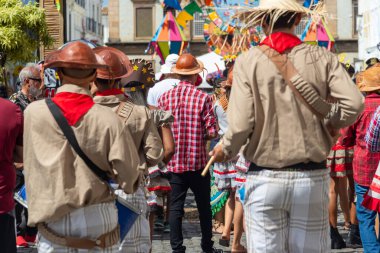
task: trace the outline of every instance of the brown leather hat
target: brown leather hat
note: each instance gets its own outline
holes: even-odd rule
[[[60,68],[69,68],[86,69],[107,68],[107,66],[93,51],[88,45],[80,41],[76,41],[71,43],[63,48],[55,51],[49,54],[45,58],[45,62],[44,67],[47,68],[59,67]]]
[[[193,55],[189,54],[182,54],[178,59],[175,66],[172,68],[172,72],[176,74],[185,75],[192,75],[197,74],[203,71],[204,70],[204,66],[202,62],[196,59]]]
[[[94,52],[101,57],[104,62],[108,65],[109,71],[106,69],[97,69],[97,78],[112,80],[119,79],[127,77],[132,74],[132,68],[131,63],[128,57],[121,51],[115,48],[109,47],[100,46],[93,49]]]

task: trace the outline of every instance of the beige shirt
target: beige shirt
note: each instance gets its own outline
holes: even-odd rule
[[[78,156],[64,136],[48,108],[44,100],[32,103],[25,111],[24,150],[24,168],[29,216],[29,226],[41,222],[49,222],[57,220],[68,213],[82,207],[94,204],[112,201],[113,197],[107,185],[98,178],[87,166],[82,159]],[[130,133],[128,128],[124,126],[117,116],[108,108],[95,104],[72,128],[80,146],[84,153],[113,179],[128,193],[134,192],[137,188],[140,174],[138,170],[139,158]],[[90,95],[89,91],[75,85],[66,84],[59,88],[57,93],[64,92],[70,92]]]
[[[162,141],[150,113],[149,109],[146,107],[133,104],[133,103],[122,94],[118,95],[102,96],[95,96],[94,99],[95,103],[110,107],[115,112],[116,112],[121,102],[125,102],[128,107],[128,111],[130,114],[122,116],[125,120],[124,122],[129,129],[132,135],[132,137],[139,153],[140,160],[139,169],[145,172],[148,167],[157,165],[162,160],[164,152],[163,150]]]
[[[223,139],[224,152],[230,156],[236,155],[241,147],[246,144],[243,150],[246,159],[260,166],[275,168],[280,168],[299,163],[311,161],[318,162],[325,160],[328,152],[333,145],[333,141],[324,123],[319,120],[294,94],[285,82],[273,62],[257,48],[253,48],[237,58],[234,68],[234,75],[233,86],[227,113],[228,117],[229,128]],[[339,62],[336,56],[320,47],[302,44],[292,49],[288,56],[301,76],[316,89],[320,96],[326,99],[330,95],[338,101],[339,110],[333,114],[330,119],[331,125],[335,128],[341,128],[352,124],[363,109],[364,101],[363,97]]]

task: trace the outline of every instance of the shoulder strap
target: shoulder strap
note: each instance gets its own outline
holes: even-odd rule
[[[286,83],[290,88],[298,99],[314,114],[320,119],[324,119],[328,114],[330,110],[331,105],[322,98],[319,95],[315,90],[309,83],[305,81],[307,88],[308,92],[311,92],[312,94],[308,94],[308,96],[304,96],[301,91],[298,90],[291,80],[293,77],[299,74],[295,68],[293,64],[288,58],[286,54],[279,54],[278,52],[266,45],[262,45],[258,47],[261,51],[264,54],[272,61],[277,68],[281,74]],[[318,103],[318,106],[312,106]]]
[[[130,116],[131,115],[134,104],[128,99],[127,101],[123,102],[120,103],[116,112],[117,115],[121,118],[125,120],[127,120]]]
[[[59,107],[49,98],[45,100],[49,109],[56,121],[65,136],[72,147],[75,151],[83,160],[91,171],[96,175],[102,180],[106,182],[108,182],[108,178],[107,173],[99,168],[96,164],[92,162],[82,150],[79,145],[75,136],[75,134],[71,127],[62,113]]]

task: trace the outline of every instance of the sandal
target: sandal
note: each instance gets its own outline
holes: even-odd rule
[[[221,236],[220,240],[219,238],[219,245],[226,247],[229,247],[230,245],[230,239],[226,239],[228,238],[224,236]]]

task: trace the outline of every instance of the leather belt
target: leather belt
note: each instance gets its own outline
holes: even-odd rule
[[[304,163],[300,163],[289,166],[282,168],[271,168],[267,167],[259,166],[253,163],[250,164],[249,171],[259,171],[263,170],[282,171],[308,171],[312,170],[327,169],[325,160],[324,162],[317,163],[315,162]]]
[[[95,240],[87,238],[80,238],[68,236],[60,235],[49,228],[46,223],[37,223],[38,232],[44,237],[48,240],[56,244],[70,248],[83,249],[92,249],[96,247],[103,248],[107,248],[112,246],[118,243],[120,236],[119,224],[111,231],[100,236]]]

